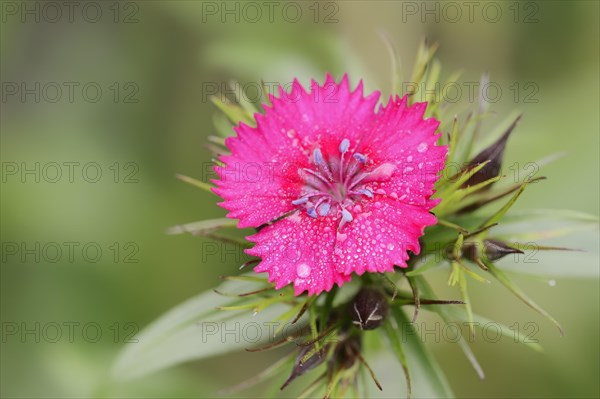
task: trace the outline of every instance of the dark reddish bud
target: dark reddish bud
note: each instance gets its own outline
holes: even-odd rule
[[[493,239],[487,239],[483,241],[483,248],[479,248],[479,243],[466,243],[463,247],[463,254],[465,258],[474,261],[484,256],[491,261],[495,261],[500,259],[507,255],[517,253],[522,254],[523,252],[516,248],[508,246],[507,244],[501,241]]]
[[[290,375],[288,378],[280,388],[282,390],[297,377],[314,368],[321,364],[325,358],[325,350],[324,348],[311,354],[309,353],[315,350],[314,344],[307,346],[302,346],[295,361],[294,366]]]
[[[510,135],[522,116],[519,116],[499,139],[491,145],[482,151],[469,162],[470,168],[490,160],[490,162],[475,173],[464,183],[463,187],[473,186],[500,175],[503,156],[506,144]],[[488,185],[483,189],[488,189],[492,185]]]
[[[361,342],[360,336],[356,335],[351,335],[344,339],[337,344],[334,350],[334,354],[332,359],[340,368],[345,369],[349,369],[355,364],[357,360],[360,360]]]
[[[357,325],[360,329],[369,330],[377,328],[384,320],[388,311],[388,302],[386,297],[381,291],[371,288],[362,288],[352,302],[350,311],[353,324]]]

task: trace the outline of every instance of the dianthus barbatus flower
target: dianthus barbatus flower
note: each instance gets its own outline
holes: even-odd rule
[[[420,249],[418,240],[425,227],[436,223],[436,217],[429,212],[439,201],[430,199],[447,153],[447,147],[436,145],[438,120],[423,118],[427,103],[418,103],[409,107],[406,98],[391,97],[387,105],[375,110],[380,94],[376,92],[364,98],[361,81],[355,90],[351,91],[346,74],[338,85],[329,74],[321,87],[314,80],[308,93],[295,79],[289,93],[279,87],[279,97],[270,96],[272,105],[265,107],[265,114],[256,114],[256,128],[241,123],[235,129],[237,136],[228,138],[226,144],[232,154],[219,157],[223,165],[215,168],[219,178],[214,191],[225,200],[220,205],[229,211],[228,217],[239,219],[239,227],[264,227],[247,239],[257,244],[246,253],[262,258],[255,272],[269,272],[269,281],[275,282],[277,289],[293,282],[296,296],[305,291],[310,295],[330,290],[334,283],[341,285],[355,273],[392,271],[395,265],[405,268],[409,250],[418,254]]]

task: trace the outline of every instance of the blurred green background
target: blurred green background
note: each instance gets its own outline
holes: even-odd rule
[[[108,377],[112,362],[129,334],[182,301],[217,284],[219,275],[235,273],[240,263],[234,256],[203,256],[203,238],[165,235],[167,226],[224,215],[213,197],[173,178],[176,172],[205,179],[210,152],[203,146],[208,135],[214,134],[213,117],[217,110],[207,99],[208,90],[231,79],[248,82],[290,82],[293,77],[322,81],[326,70],[338,77],[348,71],[354,84],[362,77],[368,89],[390,93],[392,64],[378,32],[385,31],[397,47],[408,72],[422,36],[440,43],[439,57],[447,74],[463,68],[462,82],[476,82],[485,70],[503,91],[491,108],[498,113],[497,122],[518,108],[525,116],[507,148],[506,165],[533,161],[564,150],[567,156],[542,170],[549,180],[526,191],[517,208],[569,208],[598,215],[599,196],[599,7],[596,1],[500,2],[443,3],[433,2],[367,1],[275,3],[271,17],[264,2],[255,3],[262,15],[242,2],[148,1],[79,3],[71,12],[59,1],[54,9],[45,2],[2,2],[1,36],[1,157],[2,161],[1,226],[2,250],[1,281],[1,397],[208,397],[272,364],[277,354],[238,353],[183,365],[133,382],[112,383]],[[599,346],[598,234],[593,230],[573,245],[585,243],[589,252],[542,257],[568,270],[586,269],[581,279],[558,275],[555,286],[524,278],[517,281],[562,323],[567,333],[561,338],[552,326],[495,284],[475,288],[476,311],[506,323],[533,321],[541,326],[537,337],[545,348],[543,355],[508,341],[473,344],[488,378],[480,382],[456,346],[450,343],[430,343],[458,397],[599,397]],[[261,387],[237,396],[261,395]],[[74,82],[71,102],[65,82]],[[61,176],[57,179],[55,163],[61,165]],[[484,135],[481,148],[493,139]],[[63,89],[57,99],[56,85]],[[438,285],[443,289],[443,272]]]

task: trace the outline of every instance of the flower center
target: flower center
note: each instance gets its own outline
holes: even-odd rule
[[[326,160],[320,148],[313,150],[311,161],[313,168],[300,168],[299,172],[304,180],[301,197],[291,202],[297,207],[305,210],[310,217],[316,218],[320,216],[325,217],[330,215],[341,218],[339,228],[354,219],[351,210],[354,204],[366,198],[374,198],[374,193],[367,187],[367,183],[377,180],[388,180],[394,168],[392,164],[384,164],[374,169],[369,171],[367,166],[368,160],[366,156],[357,152],[349,154],[350,141],[344,138],[339,145],[339,154],[330,154]]]

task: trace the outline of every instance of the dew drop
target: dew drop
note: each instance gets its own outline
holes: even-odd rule
[[[417,151],[421,153],[427,150],[428,146],[424,141],[417,146]]]
[[[309,276],[311,272],[311,268],[308,264],[304,263],[301,263],[297,265],[296,270],[298,277],[303,278],[305,278]]]

